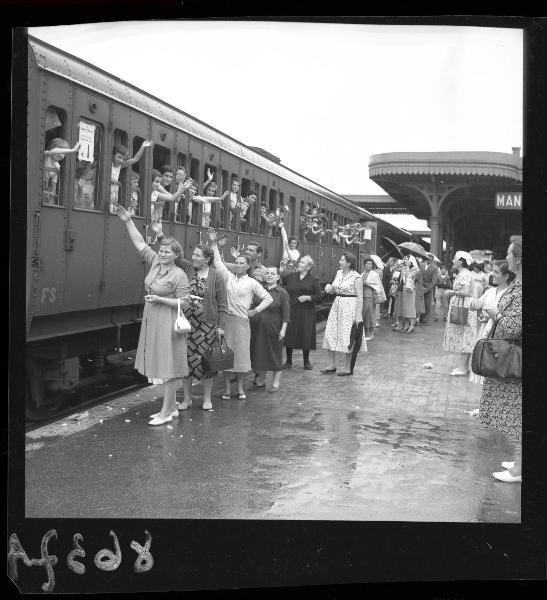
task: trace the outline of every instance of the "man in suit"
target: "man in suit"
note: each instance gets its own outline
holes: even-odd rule
[[[432,254],[428,254],[425,263],[423,271],[423,283],[424,293],[425,313],[420,318],[420,322],[426,324],[428,321],[431,309],[433,297],[438,275],[438,269],[434,262]]]

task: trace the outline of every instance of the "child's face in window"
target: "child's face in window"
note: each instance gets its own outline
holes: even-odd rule
[[[236,193],[239,191],[240,187],[240,183],[237,181],[233,181],[232,184],[232,192]]]
[[[158,176],[154,178],[152,182],[152,186],[155,191],[158,191],[160,184],[161,186],[162,177],[160,176]]]
[[[216,184],[210,184],[207,189],[206,195],[211,197],[216,195],[217,188]]]
[[[184,182],[184,181],[186,177],[186,173],[185,169],[179,168],[176,173],[176,178],[175,176],[176,183],[179,183]]]
[[[113,156],[113,157],[112,161],[115,166],[120,166],[123,162],[125,158],[123,154],[119,152],[116,152]]]
[[[257,197],[256,194],[250,194],[247,199],[247,200],[249,204],[253,204],[257,201]]]
[[[166,171],[162,176],[162,184],[165,188],[165,186],[170,186],[171,183],[173,179],[173,173],[169,171]]]
[[[132,177],[131,180],[131,190],[133,191],[137,191],[138,189],[139,181],[139,177]]]

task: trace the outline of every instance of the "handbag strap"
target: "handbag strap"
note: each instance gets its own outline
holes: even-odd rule
[[[181,305],[180,298],[177,298],[177,307],[178,305],[177,313],[177,317],[181,317]]]

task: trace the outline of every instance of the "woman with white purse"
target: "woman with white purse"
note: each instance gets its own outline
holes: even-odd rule
[[[160,412],[152,415],[149,425],[155,426],[171,422],[178,414],[176,399],[176,391],[182,382],[182,378],[188,374],[186,334],[190,326],[180,310],[189,306],[189,295],[190,289],[187,276],[181,267],[182,249],[179,243],[172,238],[163,238],[157,253],[147,245],[131,218],[131,214],[118,204],[114,210],[126,225],[128,233],[135,247],[150,267],[144,281],[146,291],[144,308],[135,364],[135,368],[154,384],[163,384],[164,388],[163,403]]]

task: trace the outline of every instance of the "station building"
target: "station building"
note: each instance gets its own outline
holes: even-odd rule
[[[522,160],[519,147],[512,147],[512,153],[469,151],[441,152],[400,152],[371,155],[369,163],[369,177],[387,192],[389,197],[382,196],[358,197],[348,197],[371,212],[405,212],[426,220],[431,230],[431,251],[446,262],[458,250],[471,250],[476,249],[491,250],[493,259],[505,258],[509,235],[522,234]]]

